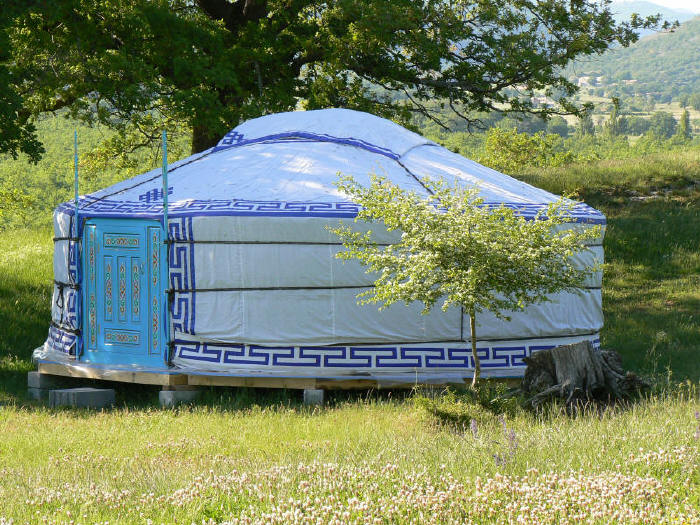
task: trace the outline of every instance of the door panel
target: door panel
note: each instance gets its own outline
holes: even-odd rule
[[[131,307],[130,309],[132,322],[140,322],[140,317],[141,307],[140,302],[141,296],[140,292],[142,285],[141,281],[142,277],[141,267],[143,263],[140,257],[131,257]]]
[[[126,258],[122,256],[123,257],[117,257],[118,265],[118,319],[120,324],[126,323],[127,299],[127,281]]]
[[[165,295],[161,293],[161,285],[164,282],[162,264],[164,252],[161,248],[161,236],[162,228],[153,226],[147,228],[148,248],[148,257],[149,267],[148,274],[149,292],[148,296],[150,305],[149,352],[150,355],[161,355],[161,350],[163,337],[162,336],[163,329],[159,313],[163,310],[162,299]]]
[[[85,268],[87,268],[86,276],[85,299],[84,304],[87,304],[87,313],[85,321],[86,327],[84,331],[86,335],[85,340],[85,344],[88,350],[95,350],[97,346],[97,316],[96,285],[96,268],[97,264],[96,251],[96,229],[95,225],[87,224],[84,232],[85,246]]]
[[[85,302],[88,306],[85,324],[86,339],[84,360],[97,363],[130,364],[152,366],[163,365],[164,336],[164,292],[161,286],[165,280],[162,262],[165,246],[161,241],[162,229],[159,223],[152,221],[124,219],[94,219],[87,222],[84,231],[86,279]]]
[[[113,256],[104,256],[104,275],[105,287],[104,298],[105,320],[108,321],[112,321],[113,317],[113,292],[112,288],[114,265]]]

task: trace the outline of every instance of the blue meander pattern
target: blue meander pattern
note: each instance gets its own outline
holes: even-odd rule
[[[78,291],[74,288],[67,289],[67,301],[63,304],[67,304],[67,315],[64,319],[70,329],[79,329],[78,316],[79,302],[80,296]],[[69,252],[68,271],[69,278],[72,283],[78,283],[78,269],[77,265],[78,251],[78,244],[72,241],[68,241]]]
[[[67,291],[67,302],[66,300],[67,308],[67,316],[63,319],[67,327],[75,330],[79,328],[77,317],[77,304],[79,295],[76,290],[71,289]]]
[[[55,325],[50,326],[47,341],[50,347],[57,351],[71,355],[75,355],[79,336],[75,332],[79,330],[78,315],[80,292],[73,287],[54,284],[54,293],[61,294],[61,298],[57,297],[55,303],[59,310],[56,315],[52,315],[52,320]],[[77,264],[78,244],[71,240],[67,240],[68,246],[67,266],[69,282],[74,284],[78,282],[78,269]]]
[[[52,349],[70,355],[75,355],[75,351],[77,336],[73,334],[56,327],[52,326],[49,329],[48,340],[47,342]]]
[[[243,141],[244,135],[234,130],[231,130],[224,136],[214,149],[215,152],[220,149],[224,149],[227,147],[238,144]]]
[[[169,219],[199,216],[277,216],[300,217],[355,218],[359,210],[359,206],[351,202],[310,202],[288,201],[246,200],[237,199],[229,200],[189,200],[170,203],[168,207]],[[88,217],[161,218],[163,213],[162,204],[105,199],[99,200],[89,196],[80,198],[81,216]],[[578,203],[573,210],[572,218],[574,222],[593,224],[605,224],[605,217],[597,210],[583,203]],[[518,210],[524,218],[534,218],[538,212],[547,209],[547,204],[503,203],[507,207]],[[71,204],[65,203],[59,206],[59,211],[71,215],[75,212]],[[491,203],[486,202],[483,206],[497,206],[502,203]]]
[[[194,244],[186,243],[182,244],[168,244],[169,282],[170,289],[177,290],[195,289]],[[170,315],[173,331],[195,335],[195,312],[196,292],[176,292],[172,299]],[[192,218],[183,218],[169,221],[169,239],[177,241],[193,240]]]
[[[422,347],[386,345],[366,346],[288,346],[268,347],[253,345],[214,343],[181,340],[175,339],[175,356],[185,361],[258,368],[287,366],[291,367],[373,369],[474,369],[474,364],[471,349],[463,343]],[[500,344],[492,346],[478,345],[478,352],[482,368],[525,368],[524,358],[540,350],[554,348],[554,344]],[[600,340],[596,338],[592,340],[594,347],[599,348]]]

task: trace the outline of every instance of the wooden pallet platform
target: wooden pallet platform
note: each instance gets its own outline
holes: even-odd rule
[[[38,372],[44,374],[80,378],[112,381],[142,384],[167,386],[184,385],[188,385],[187,375],[179,373],[171,373],[168,371],[159,372],[151,371],[134,371],[126,369],[105,368],[88,366],[82,363],[70,364],[51,362],[42,362],[40,361],[38,365]]]
[[[267,376],[239,376],[219,374],[190,374],[177,370],[132,370],[121,368],[105,368],[82,363],[64,363],[40,361],[38,365],[38,372],[42,374],[69,377],[163,386],[165,390],[180,387],[212,386],[266,388],[341,390],[364,389],[397,389],[412,388],[416,384],[412,381],[402,382],[381,380],[381,378],[312,378],[300,377],[296,378]],[[512,386],[521,380],[514,378],[502,378],[498,380]],[[436,388],[456,383],[451,382],[443,385],[431,384],[427,386]]]

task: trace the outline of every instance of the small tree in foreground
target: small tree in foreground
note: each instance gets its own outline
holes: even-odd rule
[[[380,310],[396,302],[422,301],[425,314],[440,300],[443,311],[452,306],[461,307],[470,319],[472,353],[475,365],[472,387],[476,385],[480,375],[480,362],[477,354],[476,314],[487,310],[508,321],[507,312],[522,310],[526,305],[549,300],[549,295],[561,291],[577,291],[594,268],[576,268],[571,259],[572,254],[585,248],[585,242],[600,235],[600,227],[582,227],[571,223],[570,214],[574,202],[562,198],[537,214],[535,220],[528,220],[506,206],[488,206],[478,195],[478,191],[427,179],[422,182],[432,195],[424,198],[412,192],[406,192],[383,178],[372,176],[370,187],[363,187],[351,177],[341,177],[337,187],[362,207],[355,220],[382,224],[388,231],[402,231],[400,242],[386,246],[376,245],[371,231],[360,233],[346,225],[331,230],[340,237],[346,249],[336,255],[343,260],[358,259],[369,271],[378,273],[374,288],[358,295],[361,304],[381,303]]]

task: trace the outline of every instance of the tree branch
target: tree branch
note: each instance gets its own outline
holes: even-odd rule
[[[222,20],[226,28],[233,33],[237,33],[241,26],[250,21],[258,20],[266,16],[268,11],[267,4],[267,0],[239,0],[234,2],[230,2],[226,0],[196,0],[197,5],[213,20]]]

